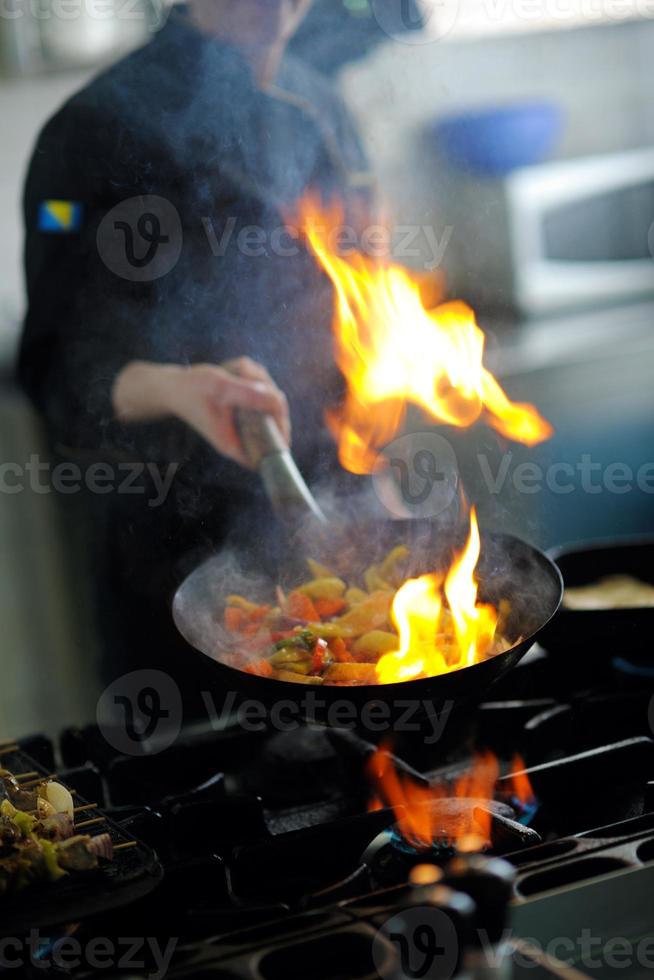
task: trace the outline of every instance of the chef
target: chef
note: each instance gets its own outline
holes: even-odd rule
[[[310,0],[191,0],[187,8],[174,8],[164,28],[143,47],[97,77],[58,111],[39,135],[29,169],[24,200],[28,305],[19,363],[20,381],[44,419],[56,457],[75,460],[95,475],[132,471],[131,480],[88,481],[95,609],[102,641],[105,679],[140,667],[163,667],[183,683],[191,660],[174,633],[169,604],[175,585],[201,553],[238,541],[253,550],[269,517],[255,473],[248,471],[233,414],[237,407],[272,413],[289,441],[306,476],[315,482],[335,468],[335,453],[323,425],[324,409],[339,398],[339,380],[331,354],[332,288],[285,217],[308,190],[339,198],[358,221],[368,205],[368,174],[355,130],[340,100],[310,67],[285,55],[286,46],[310,6]]]

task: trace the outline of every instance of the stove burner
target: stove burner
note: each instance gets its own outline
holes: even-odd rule
[[[449,799],[436,801],[435,807],[446,814],[468,807],[472,810],[473,819],[478,816],[477,824],[480,828],[487,823],[487,815],[491,815],[491,843],[484,843],[483,838],[470,833],[458,842],[444,835],[434,840],[429,848],[414,846],[402,833],[398,823],[387,827],[373,839],[361,856],[361,864],[369,868],[374,881],[381,885],[399,884],[410,878],[413,869],[425,864],[443,865],[451,858],[462,852],[469,850],[485,851],[490,850],[497,854],[506,854],[522,847],[531,847],[541,843],[541,838],[538,833],[514,819],[515,811],[504,802],[493,801],[482,804],[482,801]]]
[[[429,744],[407,735],[393,746],[393,767],[417,784],[448,786],[469,768],[475,746],[488,747],[506,765],[519,752],[539,803],[518,803],[512,781],[498,781],[495,800],[439,800],[440,806],[466,806],[490,823],[488,850],[482,854],[457,854],[446,834],[429,850],[415,850],[401,837],[391,808],[367,812],[370,788],[363,773],[374,746],[363,733],[309,728],[290,732],[193,729],[160,755],[127,758],[108,747],[96,727],[65,731],[59,747],[68,783],[158,852],[165,868],[164,881],[148,899],[82,922],[77,934],[82,943],[98,936],[138,935],[179,939],[168,977],[194,976],[263,978],[320,976],[321,980],[367,975],[373,968],[371,948],[383,925],[417,904],[446,901],[434,891],[446,885],[452,895],[465,892],[474,861],[484,861],[482,879],[499,854],[513,867],[513,914],[541,896],[554,908],[566,896],[580,908],[591,889],[600,889],[609,908],[616,880],[647,875],[647,863],[654,861],[654,752],[647,712],[650,695],[648,678],[620,672],[607,659],[590,678],[587,669],[561,669],[561,660],[541,652],[500,679],[481,706],[447,724],[442,740]],[[501,884],[501,896],[487,903],[484,890],[473,895],[475,924],[495,928],[491,906],[506,907],[506,886]],[[20,743],[51,772],[57,771],[57,753],[51,742],[39,736]],[[386,936],[386,954],[394,955],[393,941]]]
[[[626,675],[631,678],[654,681],[654,665],[651,658],[643,659],[630,659],[626,657],[617,657],[612,660],[612,665],[616,672]]]

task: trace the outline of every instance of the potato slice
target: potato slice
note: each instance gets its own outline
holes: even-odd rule
[[[323,683],[323,678],[315,675],[305,675],[281,669],[275,671],[273,675],[275,679],[288,682],[308,685],[312,684],[319,685]]]
[[[273,666],[277,669],[298,674],[309,675],[312,670],[312,661],[309,659],[298,662],[286,661],[273,664]]]
[[[394,577],[398,571],[397,567],[399,563],[405,560],[409,555],[409,548],[405,545],[398,545],[390,551],[379,567],[379,574],[382,579],[387,581],[394,582]]]
[[[371,565],[364,573],[364,582],[369,593],[381,590],[387,591],[391,591],[392,587],[389,583],[385,581],[380,572],[379,565]]]
[[[393,595],[392,591],[379,590],[374,592],[363,601],[352,607],[345,615],[334,621],[340,627],[352,630],[355,635],[364,633],[376,629],[381,629],[388,621]]]
[[[314,579],[329,578],[333,577],[333,572],[326,566],[311,558],[307,558],[307,564],[312,575],[313,575]]]
[[[376,683],[376,673],[374,664],[349,663],[336,663],[329,666],[325,672],[325,681],[361,683],[368,683],[372,684]]]
[[[225,601],[226,606],[230,606],[242,609],[246,612],[252,612],[260,607],[259,604],[246,599],[240,595],[232,594],[227,597]]]
[[[304,662],[310,662],[310,657],[307,651],[295,648],[287,647],[278,651],[269,658],[270,662],[273,666],[280,666],[291,663],[296,664]]]
[[[399,642],[397,635],[386,631],[378,630],[371,630],[360,637],[356,640],[353,646],[353,650],[357,653],[367,651],[377,654],[382,654],[398,650]]]
[[[344,581],[336,577],[327,577],[315,579],[302,585],[297,590],[313,600],[322,599],[338,599],[342,597],[347,587]]]
[[[331,639],[339,637],[345,639],[350,638],[356,635],[356,630],[348,624],[344,624],[337,620],[322,623],[310,623],[307,628],[317,637],[327,639]]]

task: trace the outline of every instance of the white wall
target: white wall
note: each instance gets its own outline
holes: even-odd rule
[[[2,272],[0,283],[0,363],[7,348],[13,341],[23,304],[23,293],[21,263],[22,237],[21,196],[26,167],[38,132],[47,119],[67,97],[83,84],[89,73],[67,73],[27,79],[0,81],[0,116],[3,126],[3,137],[0,146],[0,211],[2,226],[0,237],[0,268]]]
[[[654,58],[654,21],[525,35],[472,40],[448,38],[417,46],[391,40],[365,62],[347,68],[341,80],[344,93],[357,116],[371,158],[378,171],[385,196],[391,200],[401,223],[424,223],[427,210],[437,202],[439,178],[438,163],[421,142],[424,128],[438,117],[466,108],[533,98],[555,100],[565,112],[566,125],[558,156],[573,157],[654,144],[654,105],[652,97],[651,68]]]

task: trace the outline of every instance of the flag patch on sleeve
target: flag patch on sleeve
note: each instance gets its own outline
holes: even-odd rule
[[[45,200],[40,203],[38,215],[38,229],[42,232],[59,234],[80,231],[82,215],[82,206],[80,202],[60,200]]]

